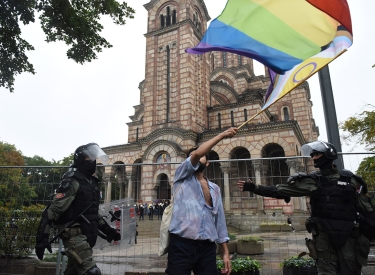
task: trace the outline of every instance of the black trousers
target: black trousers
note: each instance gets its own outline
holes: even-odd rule
[[[187,239],[178,236],[174,234],[170,234],[170,244],[168,250],[168,261],[167,268],[165,272],[170,275],[190,275],[192,270],[194,273],[194,275],[217,275],[216,260],[216,243],[209,241],[203,241]]]

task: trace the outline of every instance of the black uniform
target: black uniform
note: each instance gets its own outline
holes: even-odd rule
[[[97,144],[89,144],[79,147],[76,151],[72,170],[65,173],[53,199],[49,206],[44,210],[42,219],[37,234],[36,252],[39,259],[43,259],[44,249],[47,248],[50,250],[50,245],[48,241],[51,226],[55,227],[59,232],[69,224],[69,226],[60,237],[62,240],[68,260],[65,275],[76,274],[100,275],[101,273],[92,256],[92,249],[95,245],[99,228],[106,236],[107,241],[119,240],[121,237],[117,230],[109,226],[98,214],[100,199],[100,191],[98,179],[92,175],[96,169],[96,163],[95,159],[100,156],[96,153],[101,151]]]
[[[306,228],[312,235],[312,240],[307,240],[307,245],[310,251],[310,255],[316,259],[319,274],[361,274],[361,267],[367,264],[367,258],[369,251],[369,238],[364,231],[365,222],[358,219],[357,213],[366,213],[373,212],[373,208],[369,199],[366,195],[367,191],[366,183],[359,177],[347,170],[338,171],[333,165],[333,160],[337,158],[337,154],[332,144],[318,141],[304,145],[301,149],[311,149],[308,153],[314,160],[314,166],[321,170],[309,174],[299,173],[293,175],[288,179],[286,184],[282,184],[275,186],[259,186],[252,183],[245,183],[243,191],[251,191],[258,195],[288,200],[292,197],[310,196],[311,216],[306,222]],[[316,153],[319,157],[313,157]]]

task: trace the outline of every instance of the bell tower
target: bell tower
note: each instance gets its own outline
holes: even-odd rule
[[[145,80],[140,84],[141,93],[140,97],[141,105],[136,107],[137,114],[137,107],[143,111],[142,117],[131,117],[133,122],[129,124],[129,142],[133,142],[135,136],[140,139],[144,138],[153,131],[162,128],[175,128],[199,133],[208,127],[207,107],[209,103],[210,86],[209,81],[209,66],[208,55],[191,55],[186,53],[184,49],[195,46],[199,42],[207,28],[207,23],[210,19],[205,4],[203,0],[177,0],[173,1],[163,0],[152,0],[144,6],[148,12],[148,27],[146,36],[146,51]]]

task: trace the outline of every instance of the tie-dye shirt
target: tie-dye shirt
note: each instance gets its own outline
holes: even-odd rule
[[[206,204],[202,188],[200,183],[195,176],[195,171],[199,168],[199,163],[195,168],[192,164],[189,157],[178,167],[175,173],[175,180],[173,188],[174,198],[174,202],[172,218],[170,226],[170,232],[184,238],[196,240],[208,240],[214,242],[221,243],[229,241],[222,201],[219,187],[215,184],[207,180],[212,200],[213,207]]]

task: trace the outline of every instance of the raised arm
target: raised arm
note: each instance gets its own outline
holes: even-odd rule
[[[191,153],[191,162],[193,166],[197,165],[201,157],[205,156],[217,143],[226,138],[230,138],[234,136],[237,133],[238,129],[233,127],[228,129],[209,140],[204,143],[196,150]]]

